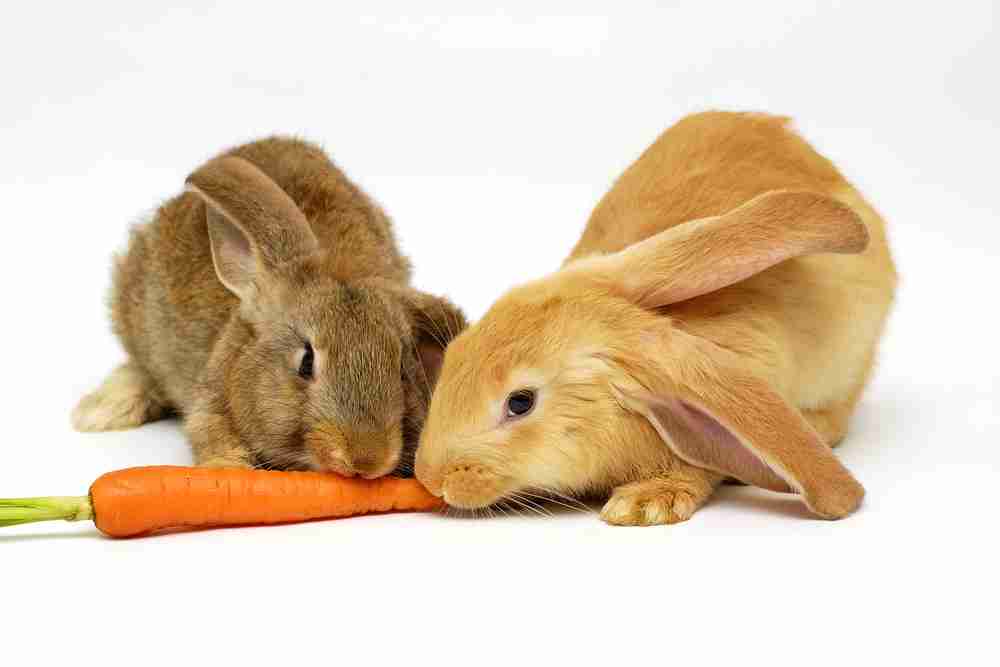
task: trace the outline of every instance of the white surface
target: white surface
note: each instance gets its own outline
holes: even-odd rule
[[[869,490],[864,508],[845,522],[810,520],[792,498],[728,487],[686,525],[641,529],[611,529],[590,514],[471,521],[428,516],[384,516],[265,529],[230,529],[128,541],[100,539],[91,526],[53,523],[9,529],[0,534],[0,662],[7,664],[160,664],[354,664],[359,660],[454,664],[700,664],[726,660],[768,664],[987,663],[995,636],[998,439],[998,171],[997,20],[990,2],[886,3],[628,3],[620,15],[606,16],[613,3],[526,3],[524,11],[477,13],[465,3],[301,3],[287,1],[249,10],[234,2],[207,9],[154,9],[150,3],[22,3],[0,24],[0,58],[5,71],[0,115],[0,215],[6,235],[1,262],[4,436],[0,496],[80,493],[102,471],[140,464],[189,462],[177,424],[163,422],[129,433],[81,435],[69,429],[69,409],[122,357],[103,310],[111,252],[123,244],[128,223],[176,191],[193,166],[225,146],[278,130],[314,137],[393,214],[421,288],[448,293],[475,318],[509,285],[553,269],[567,252],[600,194],[657,133],[685,113],[709,107],[765,110],[795,116],[801,131],[865,191],[890,222],[903,282],[880,367],[840,454]]]

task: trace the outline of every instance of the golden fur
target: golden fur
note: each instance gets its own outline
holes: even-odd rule
[[[197,463],[204,465],[327,469],[372,477],[408,467],[403,444],[414,447],[445,343],[465,324],[460,312],[445,299],[418,292],[409,286],[410,264],[397,248],[390,219],[315,146],[296,139],[273,137],[235,148],[206,163],[188,178],[188,191],[162,205],[151,222],[134,228],[127,252],[116,261],[111,301],[112,322],[129,358],[97,391],[83,398],[74,413],[74,424],[82,430],[127,429],[176,411],[182,414]],[[308,341],[314,350],[314,376],[310,381],[297,375]]]
[[[631,525],[670,523],[688,519],[726,476],[773,489],[797,492],[817,516],[844,517],[860,504],[864,490],[828,449],[844,437],[849,417],[870,374],[877,344],[892,301],[896,280],[882,219],[826,160],[789,128],[786,119],[760,114],[711,112],[689,116],[669,129],[629,167],[595,208],[584,232],[561,271],[510,291],[448,347],[417,455],[416,473],[428,488],[456,507],[488,506],[520,493],[612,494],[601,514],[609,523]],[[532,413],[514,420],[504,416],[505,397],[521,387],[538,391]]]

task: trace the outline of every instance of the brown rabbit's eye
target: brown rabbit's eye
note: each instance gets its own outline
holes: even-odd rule
[[[314,357],[314,352],[313,348],[309,342],[305,342],[305,349],[298,371],[299,376],[307,380],[312,379],[313,375]]]
[[[519,417],[526,415],[531,412],[535,404],[535,392],[531,390],[522,389],[511,393],[507,398],[506,407],[506,415],[508,418]]]

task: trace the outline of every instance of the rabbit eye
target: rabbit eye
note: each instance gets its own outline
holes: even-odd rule
[[[506,416],[509,418],[521,417],[526,415],[531,412],[535,404],[536,395],[534,391],[526,389],[522,389],[511,393],[507,398],[506,407]]]
[[[307,380],[312,379],[313,375],[314,359],[314,351],[311,343],[307,342],[305,344],[305,349],[298,371],[300,377]]]

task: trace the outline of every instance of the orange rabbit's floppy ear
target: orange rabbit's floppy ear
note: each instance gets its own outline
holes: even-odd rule
[[[626,405],[646,417],[671,449],[685,461],[769,490],[799,493],[813,513],[825,518],[842,518],[857,509],[865,491],[806,420],[767,383],[745,369],[739,357],[700,338],[673,329],[663,335],[653,335],[637,354],[631,373],[639,386],[615,387]]]
[[[812,253],[857,253],[866,249],[869,239],[867,227],[848,206],[828,196],[806,191],[773,191],[761,195],[721,216],[692,221],[669,229],[613,254],[581,261],[580,268],[592,275],[612,284],[616,290],[643,307],[655,308],[702,295],[738,282],[785,260]]]
[[[255,291],[255,279],[262,270],[271,270],[283,263],[316,251],[318,243],[305,216],[291,198],[270,178],[250,162],[234,156],[213,159],[190,175],[186,180],[187,190],[200,196],[206,205],[206,216],[213,258],[217,274],[225,286],[242,299],[250,297]]]

